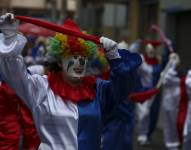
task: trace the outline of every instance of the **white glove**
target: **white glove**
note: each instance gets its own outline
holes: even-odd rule
[[[175,66],[179,64],[180,62],[180,58],[178,54],[176,53],[171,53],[169,56],[169,58]]]
[[[112,59],[121,58],[118,52],[118,49],[117,44],[118,46],[117,42],[114,41],[110,39],[105,37],[101,37],[100,39],[100,43],[104,44],[103,45],[103,49],[104,48],[106,52],[106,57],[107,55],[108,59]]]
[[[138,53],[141,45],[142,41],[141,39],[137,39],[136,41],[132,43],[129,47],[129,51],[131,52]]]
[[[4,22],[4,19],[5,21],[8,17],[11,21],[12,20],[14,19],[14,14],[10,13],[5,13],[5,14],[0,16],[0,20],[1,18],[0,23],[3,22]]]
[[[15,38],[17,34],[18,28],[18,23],[14,18],[14,14],[10,13],[6,13],[6,14],[0,16],[0,30],[1,30],[3,34],[5,39],[4,43],[7,45],[8,45],[13,41],[14,41]]]

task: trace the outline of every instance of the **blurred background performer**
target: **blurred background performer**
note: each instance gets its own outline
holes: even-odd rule
[[[183,131],[183,139],[182,144],[183,150],[189,150],[191,147],[191,71],[188,71],[188,75],[187,73],[185,84],[186,82],[186,89],[188,96],[188,105],[187,109],[186,118]]]
[[[155,87],[158,81],[160,74],[161,69],[160,60],[156,52],[156,47],[160,45],[161,43],[157,41],[145,41],[144,44],[146,44],[145,48],[145,52],[143,56],[142,55],[143,63],[139,68],[138,72],[141,78],[141,82],[144,89],[144,90],[151,89]],[[141,104],[137,104],[138,118],[139,123],[138,130],[138,137],[137,139],[140,144],[143,145],[147,143],[149,139],[149,130],[151,121],[150,114],[151,106],[152,106],[154,102],[153,99],[155,97],[151,97],[151,100],[145,102]]]
[[[163,122],[162,126],[164,138],[165,145],[168,150],[178,150],[180,143],[178,134],[177,123],[178,113],[179,109],[179,105],[181,98],[182,94],[181,93],[181,78],[182,76],[179,68],[178,68],[180,64],[180,59],[178,55],[179,54],[173,53],[169,55],[169,64],[171,64],[169,68],[167,70],[164,76],[163,84],[163,88],[162,105],[161,109],[162,111],[162,122]],[[164,74],[162,71],[162,75]]]

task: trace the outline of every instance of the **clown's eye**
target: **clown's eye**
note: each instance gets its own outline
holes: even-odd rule
[[[82,65],[85,65],[85,59],[81,58],[79,59],[80,65],[84,66]]]

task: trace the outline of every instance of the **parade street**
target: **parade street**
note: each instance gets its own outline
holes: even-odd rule
[[[136,141],[135,139],[134,141],[134,149],[137,150],[166,150],[166,149],[164,145],[162,133],[162,130],[160,129],[156,129],[154,133],[153,134],[152,140],[151,141],[148,145],[142,146],[139,145]]]

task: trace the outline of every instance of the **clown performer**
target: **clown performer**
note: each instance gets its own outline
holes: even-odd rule
[[[182,77],[180,70],[178,67],[180,63],[180,59],[177,53],[171,53],[169,57],[169,61],[167,65],[168,67],[161,74],[163,77],[162,83],[163,85],[162,107],[161,111],[162,115],[162,122],[163,122],[162,126],[164,139],[165,145],[168,150],[178,150],[180,143],[178,134],[177,123],[178,113],[179,109],[179,105],[181,98],[182,93],[183,93],[181,89],[181,75]]]
[[[191,71],[189,70],[187,75],[185,83],[186,83],[188,98],[189,102],[188,100],[188,105],[186,118],[184,127],[183,136],[183,150],[189,150],[191,146]]]
[[[127,82],[132,79],[126,74],[131,74],[142,62],[141,57],[137,54],[130,54],[129,59],[123,60],[118,53],[117,43],[105,37],[101,37],[100,40],[105,50],[105,54],[109,62],[112,74],[112,80],[106,81],[96,79],[93,73],[101,72],[107,68],[105,58],[102,52],[98,51],[98,47],[95,43],[72,36],[57,33],[50,41],[49,55],[53,57],[52,62],[55,66],[47,77],[36,75],[32,75],[28,74],[23,63],[23,59],[19,54],[26,42],[25,37],[17,33],[17,26],[13,14],[6,14],[1,17],[1,23],[0,27],[3,33],[1,36],[0,63],[0,70],[3,77],[15,91],[25,102],[29,107],[31,109],[40,138],[41,142],[39,149],[44,150],[96,150],[100,149],[102,125],[102,117],[107,114],[118,104],[120,100],[126,97]],[[64,24],[74,29],[80,31],[75,24],[69,21]]]
[[[0,87],[0,139],[0,149],[3,150],[17,150],[21,148],[21,149],[28,150],[33,150],[37,149],[40,143],[40,141],[35,128],[32,116],[30,111],[27,107],[12,90],[6,83],[2,81]]]
[[[152,41],[148,40],[147,42],[146,40],[142,42],[145,44],[146,44],[145,51],[145,53],[142,58],[143,58],[143,63],[139,68],[138,73],[140,74],[141,80],[142,85],[144,90],[148,90],[154,88],[158,81],[160,74],[161,69],[160,60],[157,56],[155,48],[161,44],[160,41]],[[149,133],[151,121],[152,121],[150,115],[151,111],[151,107],[154,103],[156,101],[153,101],[154,97],[151,97],[151,99],[142,103],[138,103],[137,105],[138,119],[139,123],[138,136],[137,140],[141,146],[142,145],[147,144],[149,139]]]

